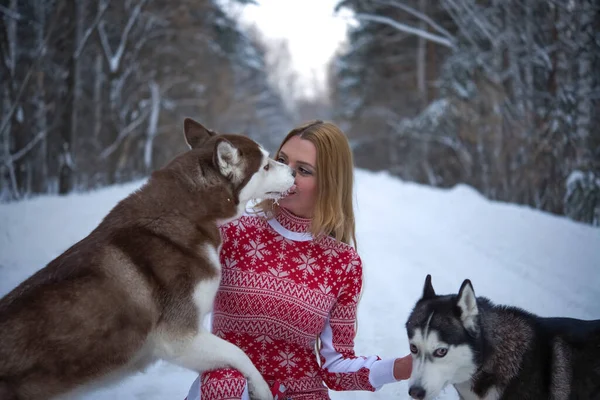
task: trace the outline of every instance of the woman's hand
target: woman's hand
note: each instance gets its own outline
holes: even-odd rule
[[[397,358],[394,363],[393,372],[394,378],[397,380],[405,380],[409,379],[412,371],[412,357],[410,354],[401,358]]]

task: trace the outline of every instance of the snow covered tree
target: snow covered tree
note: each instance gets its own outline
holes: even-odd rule
[[[567,178],[575,170],[598,171],[600,161],[598,112],[599,108],[598,87],[600,44],[598,33],[600,5],[592,0],[564,2],[550,0],[514,1],[443,0],[439,2],[387,0],[347,0],[339,4],[355,11],[359,25],[353,30],[348,50],[337,59],[337,111],[348,117],[355,140],[356,159],[361,166],[388,169],[406,179],[445,187],[467,182],[489,198],[524,204],[559,214],[565,213],[564,203]],[[423,72],[429,65],[424,41],[441,49],[431,76]],[[413,42],[407,42],[402,36],[413,37]],[[382,96],[368,95],[371,90]],[[435,88],[426,94],[424,88]],[[402,68],[413,71],[407,75]]]
[[[575,220],[584,222],[600,226],[600,177],[590,171],[586,172],[576,170],[570,174],[566,184],[567,188],[565,196],[565,214]]]
[[[181,125],[184,117],[190,116],[217,130],[243,132],[267,142],[281,136],[289,127],[289,114],[284,108],[281,98],[269,84],[265,54],[260,44],[243,32],[237,21],[225,12],[221,0],[129,0],[118,2],[107,0],[9,0],[0,10],[0,114],[0,200],[16,200],[38,193],[67,193],[73,190],[83,190],[143,177],[185,149]],[[248,0],[230,0],[243,4]]]

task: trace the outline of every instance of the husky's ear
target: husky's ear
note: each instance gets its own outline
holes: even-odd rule
[[[196,148],[201,147],[208,138],[216,134],[191,118],[184,118],[184,133],[187,144],[193,149]]]
[[[466,279],[462,284],[457,299],[457,306],[460,312],[461,321],[464,327],[469,331],[477,331],[477,324],[478,310],[476,297],[471,283],[469,279]]]
[[[213,161],[215,165],[223,175],[230,178],[234,178],[236,176],[235,172],[239,170],[238,166],[241,160],[240,151],[230,142],[224,138],[219,138],[216,143],[213,155]]]
[[[434,298],[436,295],[431,281],[432,279],[430,274],[427,274],[425,282],[422,297],[422,299],[427,299]]]

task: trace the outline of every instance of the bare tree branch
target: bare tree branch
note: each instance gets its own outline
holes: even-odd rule
[[[130,15],[126,26],[122,33],[118,48],[115,53],[112,52],[104,27],[104,22],[100,22],[98,25],[97,30],[99,34],[104,53],[109,65],[110,71],[113,73],[117,71],[120,65],[120,62],[125,50],[127,43],[129,34],[137,21],[143,7],[147,0],[141,0],[135,7],[133,11]]]
[[[74,57],[78,59],[87,41],[100,22],[103,16],[108,9],[111,0],[106,0],[106,2],[102,4],[98,13],[97,14],[95,19],[91,25],[84,34],[82,39],[78,47],[75,52]]]
[[[8,17],[16,20],[20,20],[24,18],[18,13],[4,6],[0,5],[0,13],[1,13]]]
[[[147,110],[143,113],[126,127],[120,131],[118,136],[113,143],[100,153],[100,159],[105,159],[109,156],[116,151],[121,142],[132,132],[144,122],[145,118],[149,115],[149,111]]]
[[[427,23],[434,29],[451,41],[454,42],[455,40],[454,36],[445,29],[430,18],[426,15],[418,11],[413,8],[408,6],[401,2],[389,1],[375,0],[376,3],[387,5],[397,8],[401,9]]]
[[[469,18],[469,21],[474,22],[480,30],[490,41],[490,43],[494,44],[497,42],[496,37],[493,33],[489,31],[487,27],[493,26],[486,21],[486,23],[482,22],[479,17],[482,15],[475,15],[475,12],[464,2],[458,0],[462,5],[463,10],[462,12],[466,12]],[[444,0],[456,9],[458,14],[461,14],[461,9],[457,3],[453,0]]]
[[[43,41],[38,48],[34,57],[33,56],[33,61],[26,74],[20,87],[17,95],[13,102],[9,111],[4,118],[0,127],[0,136],[4,134],[9,125],[9,123],[20,103],[21,98],[26,89],[33,72],[37,65],[43,58],[42,57],[46,50],[47,43],[57,24],[58,16],[64,2],[64,0],[57,4],[56,9],[57,10],[51,23],[49,26],[47,33]]]
[[[30,142],[21,149],[15,153],[6,157],[2,162],[6,165],[13,163],[17,161],[27,154],[31,150],[32,150],[37,143],[46,137],[47,132],[45,130],[39,132]]]
[[[354,15],[354,19],[360,20],[380,23],[388,25],[398,30],[421,37],[452,49],[456,49],[453,41],[441,36],[416,28],[410,26],[396,21],[390,18],[377,15],[359,13]]]

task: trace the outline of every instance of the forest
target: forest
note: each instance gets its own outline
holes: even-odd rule
[[[246,133],[272,151],[292,126],[309,119],[329,119],[341,126],[350,138],[357,167],[390,172],[404,180],[448,189],[459,183],[469,185],[491,200],[520,204],[600,226],[600,4],[593,0],[341,0],[336,9],[352,12],[353,20],[347,40],[329,62],[327,85],[310,98],[299,96],[286,45],[264,38],[256,26],[244,26],[228,11],[231,5],[242,7],[253,0],[121,0],[2,0],[0,7],[0,202],[17,201],[41,194],[63,195],[143,178],[185,149],[181,131],[183,118],[190,115],[216,131]]]

